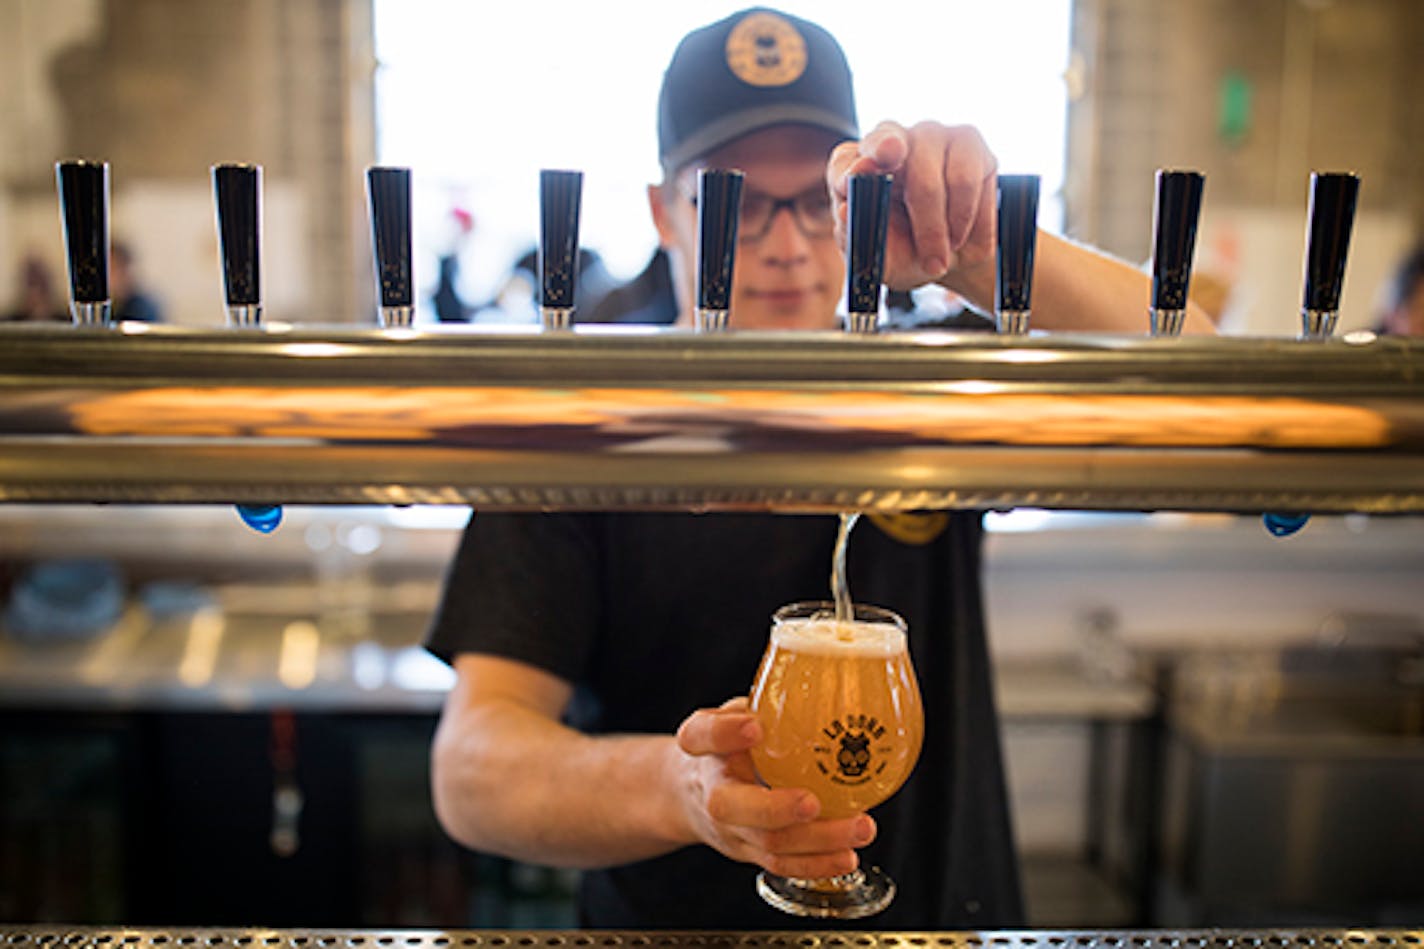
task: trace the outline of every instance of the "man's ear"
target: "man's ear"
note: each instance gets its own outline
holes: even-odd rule
[[[655,226],[658,232],[660,246],[666,250],[676,246],[676,236],[673,223],[664,199],[664,185],[650,184],[647,187],[647,196],[651,215]]]

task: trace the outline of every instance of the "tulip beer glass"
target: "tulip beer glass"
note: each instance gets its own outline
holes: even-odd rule
[[[807,788],[819,798],[823,818],[845,818],[880,804],[902,785],[916,762],[922,742],[923,716],[920,695],[908,652],[905,622],[893,611],[856,603],[851,621],[838,621],[831,602],[792,603],[775,612],[767,647],[752,687],[751,706],[763,729],[763,741],[750,752],[759,776],[768,786]],[[876,867],[825,879],[787,878],[764,872],[757,877],[758,892],[769,904],[795,915],[842,918],[866,917],[883,909],[894,899],[895,883]]]

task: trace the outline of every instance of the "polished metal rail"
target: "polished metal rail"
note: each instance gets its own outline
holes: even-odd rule
[[[0,944],[25,949],[57,949],[76,946],[85,949],[210,949],[463,949],[689,949],[924,949],[929,946],[956,949],[1253,949],[1417,949],[1424,944],[1424,930],[1361,928],[1035,930],[930,932],[832,931],[656,931],[584,930],[301,929],[180,927],[105,927],[44,924],[25,926],[0,924]]]
[[[483,332],[270,327],[259,330],[210,331],[125,324],[119,328],[7,327],[0,331],[0,501],[466,504],[501,508],[787,510],[1046,507],[1121,510],[1285,511],[1403,513],[1424,511],[1424,341],[1363,337],[1317,342],[1231,338],[1156,339],[1065,334],[1014,338],[936,332],[855,338],[834,334],[692,334],[673,331]]]

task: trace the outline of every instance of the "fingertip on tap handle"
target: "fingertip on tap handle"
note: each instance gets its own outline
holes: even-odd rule
[[[1013,174],[997,176],[997,189],[995,315],[998,332],[1005,334],[1021,334],[1029,331],[1040,181],[1037,175]]]
[[[893,176],[881,172],[850,175],[848,185],[847,208],[848,222],[847,279],[848,329],[854,332],[874,332],[878,324]]]
[[[538,259],[539,277],[539,301],[542,323],[546,329],[565,329],[571,327],[575,300],[579,246],[579,223],[583,175],[582,171],[545,169],[540,171],[540,195],[541,223]]]

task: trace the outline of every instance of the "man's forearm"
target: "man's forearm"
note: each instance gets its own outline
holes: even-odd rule
[[[1035,259],[1031,328],[1058,331],[1090,331],[1147,335],[1149,327],[1151,277],[1119,260],[1039,230]],[[966,273],[956,275],[944,284],[987,313],[993,313],[996,268],[992,259]],[[1190,305],[1184,327],[1184,333],[1213,333],[1213,326],[1197,306]]]
[[[432,775],[436,812],[450,835],[471,848],[541,864],[586,868],[617,864],[656,856],[692,842],[675,793],[677,748],[671,736],[585,736],[514,702],[499,700],[460,710],[457,716],[444,718],[436,734]]]

